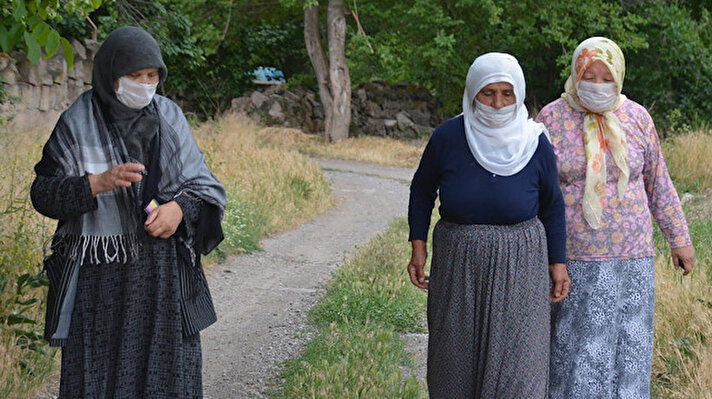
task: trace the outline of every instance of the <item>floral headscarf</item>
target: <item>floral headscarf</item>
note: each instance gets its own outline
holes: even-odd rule
[[[574,52],[571,67],[571,74],[565,85],[565,92],[562,96],[572,108],[585,113],[583,130],[585,151],[587,161],[586,176],[583,203],[583,215],[588,224],[594,229],[601,228],[602,211],[606,201],[606,153],[609,149],[614,162],[620,171],[617,186],[618,197],[622,201],[629,181],[628,150],[625,134],[618,118],[614,113],[626,99],[625,95],[621,94],[625,72],[625,60],[622,52],[613,40],[602,37],[591,37],[580,43]],[[593,113],[582,106],[577,95],[579,84],[585,72],[596,60],[602,61],[612,73],[618,92],[618,100],[612,108],[602,113]]]

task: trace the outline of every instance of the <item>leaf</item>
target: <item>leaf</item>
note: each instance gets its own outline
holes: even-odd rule
[[[33,298],[23,301],[16,299],[16,304],[23,306],[25,306],[33,304],[38,302],[40,300],[37,298]]]
[[[6,53],[10,51],[11,46],[10,45],[10,39],[9,34],[7,30],[4,25],[0,25],[0,47],[2,51]]]
[[[72,47],[69,41],[65,37],[60,37],[60,41],[62,45],[65,57],[67,64],[67,68],[70,69],[73,67],[74,55]],[[43,285],[49,285],[49,281],[45,278]]]
[[[32,27],[32,34],[38,42],[40,46],[46,45],[49,35],[52,30],[50,26],[44,21],[40,21]]]
[[[15,9],[13,13],[13,17],[16,21],[20,21],[21,20],[27,15],[27,11],[25,7],[25,2],[23,1],[15,1]]]
[[[12,314],[7,317],[7,325],[26,324],[37,324],[37,322],[28,316],[27,316],[23,314]]]

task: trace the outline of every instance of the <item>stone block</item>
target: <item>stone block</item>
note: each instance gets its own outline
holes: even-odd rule
[[[85,47],[78,40],[73,38],[70,41],[73,51],[75,57],[74,58],[75,63],[79,60],[86,60],[87,58],[87,52]]]
[[[18,58],[16,65],[19,73],[19,82],[27,83],[38,87],[41,83],[41,77],[39,74],[39,69],[33,66],[28,58],[24,56]]]
[[[261,108],[264,103],[268,100],[267,96],[258,91],[254,91],[251,95],[250,97],[253,104],[257,109]]]
[[[231,102],[231,109],[230,107],[231,112],[240,114],[241,113],[247,113],[255,108],[250,97],[240,97],[234,98]]]
[[[24,83],[20,83],[20,86],[22,101],[28,109],[33,109],[31,110],[39,109],[41,96],[41,87],[35,85]]]
[[[269,115],[274,119],[278,121],[280,121],[284,120],[285,115],[282,111],[282,107],[278,101],[275,101],[270,108],[268,112]]]
[[[47,74],[51,77],[52,81],[48,84],[60,84],[64,83],[67,79],[67,64],[64,55],[63,51],[58,51],[54,56],[49,59],[45,61],[47,70]]]

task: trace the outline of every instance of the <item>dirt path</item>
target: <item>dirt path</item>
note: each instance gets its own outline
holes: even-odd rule
[[[309,338],[302,330],[306,317],[306,312],[320,297],[322,283],[356,247],[366,242],[376,233],[384,230],[393,217],[406,215],[409,183],[413,170],[342,161],[320,160],[320,164],[331,182],[337,201],[336,207],[295,230],[264,240],[261,245],[265,251],[231,258],[226,264],[216,266],[208,271],[208,278],[220,321],[202,332],[204,389],[206,399],[262,398],[273,383],[279,362],[296,355]]]

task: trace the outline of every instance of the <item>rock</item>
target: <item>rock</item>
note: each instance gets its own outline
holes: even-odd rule
[[[264,94],[258,91],[253,91],[253,92],[250,97],[252,102],[255,107],[255,108],[260,109],[264,103],[268,100],[268,97]]]
[[[406,113],[401,111],[402,112],[397,113],[396,116],[397,123],[398,127],[399,130],[404,131],[405,131],[414,126],[414,122],[410,119]]]
[[[285,116],[283,112],[282,113],[282,108],[279,102],[274,102],[267,113],[273,118],[279,121],[285,120]]]
[[[251,97],[240,97],[234,98],[231,102],[231,107],[230,112],[240,114],[242,113],[246,114],[251,111],[255,108]]]

